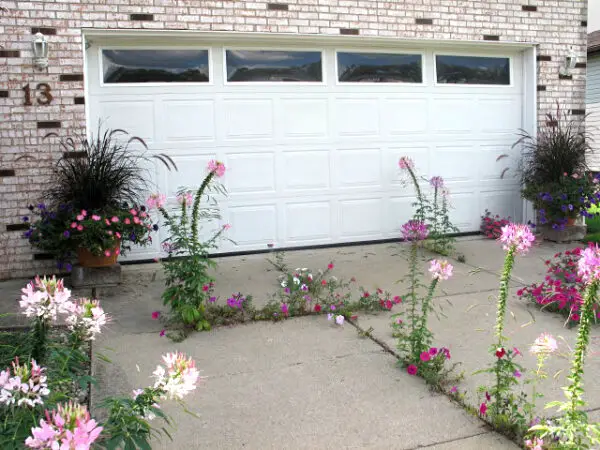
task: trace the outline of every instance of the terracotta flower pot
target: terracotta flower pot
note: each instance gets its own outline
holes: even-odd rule
[[[100,255],[95,255],[87,249],[83,248],[78,248],[77,251],[79,265],[83,267],[95,268],[102,267],[107,267],[116,264],[119,255],[115,252],[120,249],[121,243],[122,242],[118,241],[113,249],[110,250],[110,256]]]
[[[567,217],[567,221],[566,225],[568,226],[572,226],[575,225],[576,219],[577,218],[571,217]]]

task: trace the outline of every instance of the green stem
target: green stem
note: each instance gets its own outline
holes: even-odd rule
[[[408,171],[411,178],[417,195],[417,199],[419,204],[419,207],[415,215],[416,219],[417,219],[423,222],[425,221],[424,208],[424,201],[420,186],[417,179],[413,169],[409,167]]]
[[[419,353],[416,357],[420,357],[420,352],[424,351],[423,346],[424,343],[423,340],[424,333],[427,329],[428,313],[429,313],[431,301],[433,297],[434,292],[439,280],[436,278],[434,278],[431,283],[429,287],[427,295],[424,300],[422,304],[421,313],[421,320],[420,324],[419,331],[417,338],[419,342],[417,342],[418,352]]]
[[[501,347],[504,340],[503,334],[507,300],[509,288],[509,284],[515,256],[515,247],[511,246],[506,255],[500,281],[500,288],[497,308],[496,339],[499,347]]]
[[[571,370],[571,385],[566,389],[570,394],[570,409],[568,413],[573,419],[577,414],[577,407],[582,404],[581,396],[583,392],[582,385],[582,379],[584,371],[584,365],[587,349],[589,344],[591,323],[593,319],[593,305],[597,295],[598,287],[598,281],[594,280],[588,286],[585,292],[583,306],[582,305],[581,317],[573,362]]]
[[[410,263],[410,292],[409,294],[411,302],[410,317],[410,327],[411,325],[410,335],[411,355],[416,355],[417,347],[415,337],[418,324],[417,311],[417,297],[416,293],[417,285],[417,263],[418,265],[417,256],[418,256],[417,251],[418,242],[416,241],[411,242]]]
[[[215,171],[211,171],[205,178],[203,182],[197,191],[195,195],[192,211],[192,215],[191,236],[193,242],[197,242],[198,228],[198,218],[200,202],[201,198],[212,179],[215,175]]]
[[[47,320],[41,318],[37,318],[34,325],[33,330],[33,334],[32,359],[35,359],[38,364],[43,364],[45,358],[47,339],[48,325]]]

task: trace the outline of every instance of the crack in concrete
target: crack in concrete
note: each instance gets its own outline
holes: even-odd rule
[[[476,434],[463,437],[455,438],[430,444],[424,445],[419,445],[419,446],[408,449],[409,450],[413,450],[426,448],[430,448],[436,446],[445,444],[455,442],[466,440],[471,438],[493,433],[493,431],[486,431]]]

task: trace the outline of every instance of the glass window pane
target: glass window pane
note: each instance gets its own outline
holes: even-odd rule
[[[209,82],[209,74],[208,50],[102,50],[104,83],[136,83],[159,82]]]
[[[321,52],[284,51],[226,50],[227,81],[232,82],[322,82],[322,73]]]
[[[484,57],[466,56],[436,55],[437,82],[451,84],[469,84],[492,85],[510,85],[510,59],[505,57]]]
[[[422,66],[421,55],[397,54],[371,53],[354,53],[341,52],[337,53],[338,75],[339,82],[364,82],[387,83],[401,82],[414,83],[422,83]]]

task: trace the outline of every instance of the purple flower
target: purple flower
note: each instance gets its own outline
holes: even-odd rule
[[[162,329],[159,334],[160,337],[163,337],[165,335],[166,331],[165,329]]]
[[[331,304],[333,305],[330,305],[330,307],[331,311],[335,311],[336,309],[335,305]]]
[[[436,189],[442,189],[444,186],[444,181],[442,177],[440,176],[434,176],[429,180],[430,185]]]
[[[65,230],[63,234],[63,235],[65,238],[69,238],[70,236],[70,232],[67,230]]]
[[[284,290],[284,291],[286,294],[290,294],[290,288],[288,287],[287,286]]]
[[[281,306],[281,311],[284,315],[288,315],[289,309],[289,308],[288,304],[284,303],[282,303]]]
[[[427,225],[423,222],[416,220],[410,220],[402,226],[401,231],[404,239],[409,241],[416,240],[418,241],[426,239],[428,235]]]
[[[70,263],[66,263],[65,266],[64,265],[66,271],[68,272],[72,271],[72,265]]]
[[[212,303],[216,302],[216,297],[213,296],[209,298],[209,302]]]
[[[515,378],[519,378],[523,375],[522,374],[519,370],[515,370],[513,374]]]
[[[28,222],[29,220],[30,219],[26,216],[23,216],[22,219],[23,222]]]

